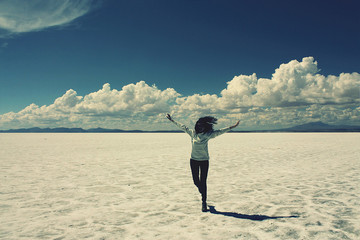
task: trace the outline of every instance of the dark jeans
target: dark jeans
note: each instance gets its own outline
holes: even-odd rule
[[[193,179],[194,183],[197,187],[202,196],[202,201],[205,202],[206,202],[207,196],[207,186],[206,182],[208,173],[209,165],[209,161],[198,161],[191,159],[190,158],[190,163],[192,174]]]

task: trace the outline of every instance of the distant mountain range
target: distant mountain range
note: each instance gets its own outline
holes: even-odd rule
[[[312,123],[308,123],[288,128],[273,130],[271,131],[286,132],[360,132],[360,126],[340,125],[329,125],[322,122],[310,122]]]
[[[98,128],[85,129],[81,128],[66,128],[62,127],[58,128],[41,128],[35,127],[33,128],[10,129],[8,130],[0,130],[0,132],[7,133],[166,133],[183,132],[181,131],[173,131],[159,130],[153,131],[131,130],[112,129]],[[272,130],[264,130],[256,131],[258,130],[250,131],[232,131],[235,132],[360,132],[360,126],[338,125],[330,125],[320,122],[312,122],[310,123],[304,124],[288,128]]]
[[[168,131],[164,130],[164,131],[160,130],[156,131],[152,131],[132,130],[110,129],[100,128],[82,129],[84,128],[67,128],[63,127],[55,128],[44,128],[34,127],[32,128],[22,128],[18,129],[0,130],[0,132],[7,133],[140,133],[155,132],[153,133],[160,132],[182,132],[180,131]]]

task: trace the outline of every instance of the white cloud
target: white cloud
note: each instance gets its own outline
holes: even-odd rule
[[[7,30],[10,34],[14,34],[27,32],[38,31],[51,27],[64,25],[69,23],[77,18],[82,16],[90,11],[92,7],[92,0],[2,0],[0,3],[0,28]]]
[[[135,84],[130,84],[123,87],[120,91],[110,88],[110,84],[104,84],[102,89],[84,96],[78,96],[76,91],[70,89],[62,96],[56,99],[52,105],[39,107],[35,104],[30,105],[24,109],[17,113],[10,112],[6,114],[0,115],[0,125],[6,126],[14,124],[23,127],[31,126],[66,125],[83,126],[84,124],[91,128],[95,124],[99,124],[104,125],[104,123],[113,124],[123,128],[128,128],[124,121],[118,122],[119,118],[125,119],[140,120],[149,117],[158,115],[164,112],[170,111],[172,106],[176,103],[176,99],[181,95],[171,88],[160,90],[155,86],[149,86],[143,80]]]
[[[143,81],[125,86],[120,90],[112,89],[108,83],[103,85],[102,89],[84,96],[78,96],[76,91],[70,89],[62,96],[56,99],[52,105],[39,107],[33,103],[18,113],[12,112],[0,115],[0,129],[37,126],[50,127],[58,126],[79,127],[87,128],[100,126],[110,128],[137,129],[164,129],[173,127],[168,125],[164,116],[166,112],[172,113],[178,119],[187,123],[195,121],[198,117],[206,115],[215,115],[220,119],[219,127],[233,123],[237,119],[242,119],[241,129],[260,129],[286,127],[307,122],[318,121],[335,124],[360,124],[360,73],[343,73],[338,76],[324,76],[320,74],[316,62],[311,56],[299,62],[294,60],[282,65],[276,70],[271,79],[257,78],[256,74],[235,76],[221,92],[220,95],[196,94],[189,96],[182,96],[170,87],[162,91],[155,86],[150,86]]]
[[[98,91],[85,96],[83,100],[76,107],[76,112],[94,115],[112,115],[117,114],[121,115],[132,116],[140,113],[148,115],[152,115],[160,113],[164,111],[170,110],[170,106],[175,103],[176,99],[179,95],[174,89],[170,88],[163,91],[159,90],[156,86],[149,86],[143,80],[135,84],[130,84],[125,86],[119,91],[115,89],[111,90],[110,88],[110,84],[105,84],[102,89]]]
[[[242,75],[234,77],[228,84],[227,88],[221,92],[221,98],[222,104],[228,108],[242,107],[247,106],[287,106],[317,104],[346,103],[360,103],[359,91],[360,87],[360,73],[343,73],[338,76],[331,75],[326,77],[318,73],[317,62],[311,57],[305,57],[300,63],[296,60],[291,61],[287,64],[283,64],[276,70],[271,79],[262,78],[258,79],[255,74],[250,76]]]

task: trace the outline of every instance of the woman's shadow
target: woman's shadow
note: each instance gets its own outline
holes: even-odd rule
[[[232,212],[225,212],[217,211],[215,208],[215,206],[209,206],[209,212],[213,214],[217,214],[227,216],[236,218],[241,219],[246,219],[256,221],[261,221],[270,219],[289,218],[296,218],[299,216],[272,216],[274,217],[263,215],[249,215]]]

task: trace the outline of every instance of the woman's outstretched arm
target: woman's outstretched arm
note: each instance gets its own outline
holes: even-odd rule
[[[216,130],[211,134],[211,138],[213,138],[225,133],[238,126],[240,122],[240,120],[238,120],[235,124],[229,127],[224,128],[217,130]]]
[[[240,122],[240,121],[239,119],[236,123],[235,125],[234,123],[234,125],[230,127],[230,129],[234,128],[238,126]]]
[[[189,134],[191,136],[192,136],[192,132],[188,127],[181,123],[175,121],[170,115],[171,114],[167,114],[166,117],[177,126],[185,132]]]
[[[170,121],[174,121],[173,120],[169,113],[167,113],[166,116]]]

